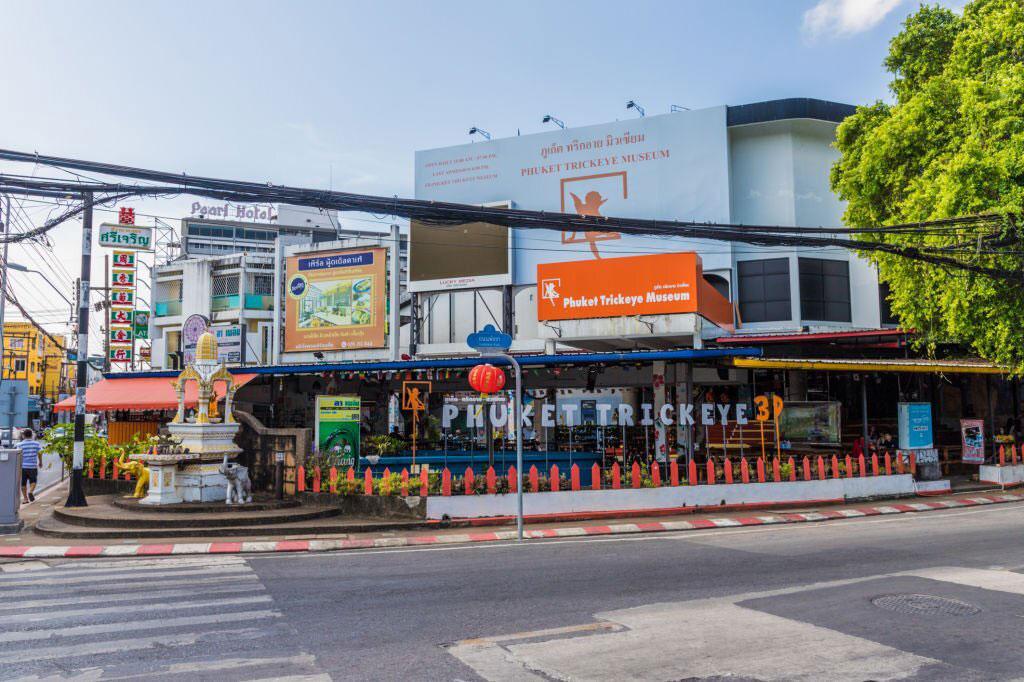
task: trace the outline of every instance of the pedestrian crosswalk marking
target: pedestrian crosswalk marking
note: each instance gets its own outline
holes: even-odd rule
[[[198,568],[173,571],[138,571],[110,573],[104,573],[100,575],[84,574],[75,574],[57,577],[49,575],[28,579],[23,575],[15,579],[6,579],[0,578],[0,597],[11,587],[57,585],[68,585],[90,583],[101,583],[109,581],[115,581],[121,578],[129,578],[133,580],[145,580],[147,584],[160,578],[200,575],[206,576],[244,573],[248,573],[249,569],[244,566],[225,566],[206,569]]]
[[[56,607],[93,603],[103,603],[145,601],[151,604],[157,600],[169,598],[194,596],[197,592],[193,589],[180,589],[176,590],[149,590],[124,594],[111,594],[75,596],[56,599],[24,600],[6,600],[0,603],[0,611],[21,611],[25,609]],[[257,582],[247,580],[242,583],[204,584],[203,595],[217,594],[248,593],[255,591],[263,591],[265,588]],[[122,606],[118,609],[127,610],[131,606]]]
[[[188,626],[229,623],[236,621],[249,621],[280,617],[280,613],[274,610],[257,610],[182,617],[95,624],[4,633],[0,633],[0,643],[45,640],[117,632],[131,632],[135,631]]]
[[[248,668],[248,678],[325,681],[313,655],[295,651],[295,645],[274,641],[285,633],[295,634],[254,570],[244,558],[215,556],[127,560],[79,560],[30,572],[0,574],[0,679],[70,679],[87,680],[130,679],[197,679],[217,670],[229,675]],[[231,668],[222,666],[240,647],[270,654],[265,658],[244,658]]]
[[[125,592],[126,586],[122,583],[112,579],[101,583],[87,586],[65,585],[59,584],[46,586],[47,592],[74,592],[76,588],[86,588],[98,592]],[[197,579],[160,579],[151,581],[139,581],[138,586],[145,585],[147,589],[153,590],[168,587],[196,586]],[[209,583],[231,583],[243,581],[257,581],[256,575],[241,573],[239,574],[218,575],[202,578],[203,585]],[[0,599],[12,599],[22,595],[34,595],[39,593],[39,588],[31,586],[24,586],[20,589],[0,590]]]
[[[33,623],[56,620],[64,620],[84,615],[124,614],[133,607],[117,606],[98,608],[94,607],[74,610],[47,611],[0,616],[0,625],[6,624]],[[272,598],[268,595],[260,595],[208,601],[182,601],[171,603],[147,603],[144,607],[145,612],[191,610],[202,608],[220,608],[226,606],[248,605],[271,602]],[[2,641],[2,633],[0,633],[0,641]],[[195,595],[194,591],[188,594]]]
[[[33,643],[30,648],[13,654],[0,655],[0,664],[20,662],[26,660],[49,660],[79,656],[105,654],[146,649],[156,646],[170,647],[191,645],[215,635],[222,638],[258,635],[260,631],[254,628],[239,628],[201,631],[181,634],[161,635],[114,640],[105,640],[72,645],[49,647],[41,647]]]

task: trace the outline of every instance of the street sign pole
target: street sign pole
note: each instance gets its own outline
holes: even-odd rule
[[[522,432],[523,428],[522,387],[522,374],[521,367],[516,358],[507,352],[512,342],[512,336],[495,329],[494,325],[486,325],[483,330],[469,334],[467,338],[467,345],[474,349],[483,357],[501,357],[513,366],[515,378],[515,388],[513,412],[515,421],[516,445],[516,474],[518,478],[516,482],[517,508],[516,517],[518,542],[524,539],[524,512],[522,483],[523,469],[523,445]]]
[[[521,366],[514,357],[506,353],[501,356],[510,362],[514,368],[515,378],[514,413],[516,422],[516,474],[519,479],[516,483],[517,499],[517,512],[516,516],[517,528],[517,539],[522,542],[524,533],[522,475],[523,468],[522,409],[522,377]]]

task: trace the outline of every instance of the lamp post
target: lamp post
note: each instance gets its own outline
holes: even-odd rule
[[[469,129],[468,134],[470,135],[479,134],[487,140],[491,140],[491,134],[488,132],[475,126],[474,126]]]
[[[565,129],[565,123],[559,119],[546,113],[542,119],[542,123],[553,123],[560,127],[561,129]]]
[[[645,109],[633,100],[629,100],[626,104],[626,109],[635,109],[639,113],[640,117],[645,117]]]
[[[70,299],[61,291],[59,287],[52,282],[43,272],[14,262],[8,262],[7,267],[12,270],[16,271],[36,274],[43,278],[64,301],[71,307],[72,316],[74,312],[74,305]]]

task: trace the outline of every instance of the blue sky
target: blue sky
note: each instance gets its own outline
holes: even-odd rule
[[[542,130],[541,116],[547,112],[574,126],[636,116],[623,105],[633,98],[651,114],[667,112],[671,103],[693,108],[801,96],[863,104],[889,96],[881,63],[889,39],[916,4],[905,0],[744,0],[595,2],[182,2],[66,2],[3,0],[0,4],[0,61],[6,65],[0,98],[0,147],[176,171],[367,193],[412,195],[414,150],[466,142],[468,128],[476,124],[498,137]],[[55,254],[69,272],[78,269],[73,226],[54,231]],[[186,211],[190,198],[136,203],[137,210],[175,218]],[[31,308],[48,311],[57,306],[16,277]],[[25,207],[29,218],[40,219],[49,207]],[[67,279],[56,265],[53,277]]]

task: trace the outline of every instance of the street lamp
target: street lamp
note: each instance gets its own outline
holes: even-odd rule
[[[542,123],[554,123],[560,127],[561,129],[565,129],[565,125],[564,122],[557,118],[550,115],[551,114],[545,114],[542,119]]]
[[[690,111],[690,108],[679,105],[672,104],[670,107],[670,113],[679,113],[685,111]]]
[[[492,139],[491,138],[491,134],[486,131],[475,126],[474,126],[469,129],[468,134],[471,135],[478,134],[488,140]]]
[[[629,100],[626,104],[626,109],[634,109],[638,112],[641,117],[645,116],[645,109],[633,100]]]
[[[45,274],[38,270],[27,267],[17,263],[8,261],[7,266],[9,269],[21,272],[32,273],[38,274],[71,306],[73,307],[73,303]]]

